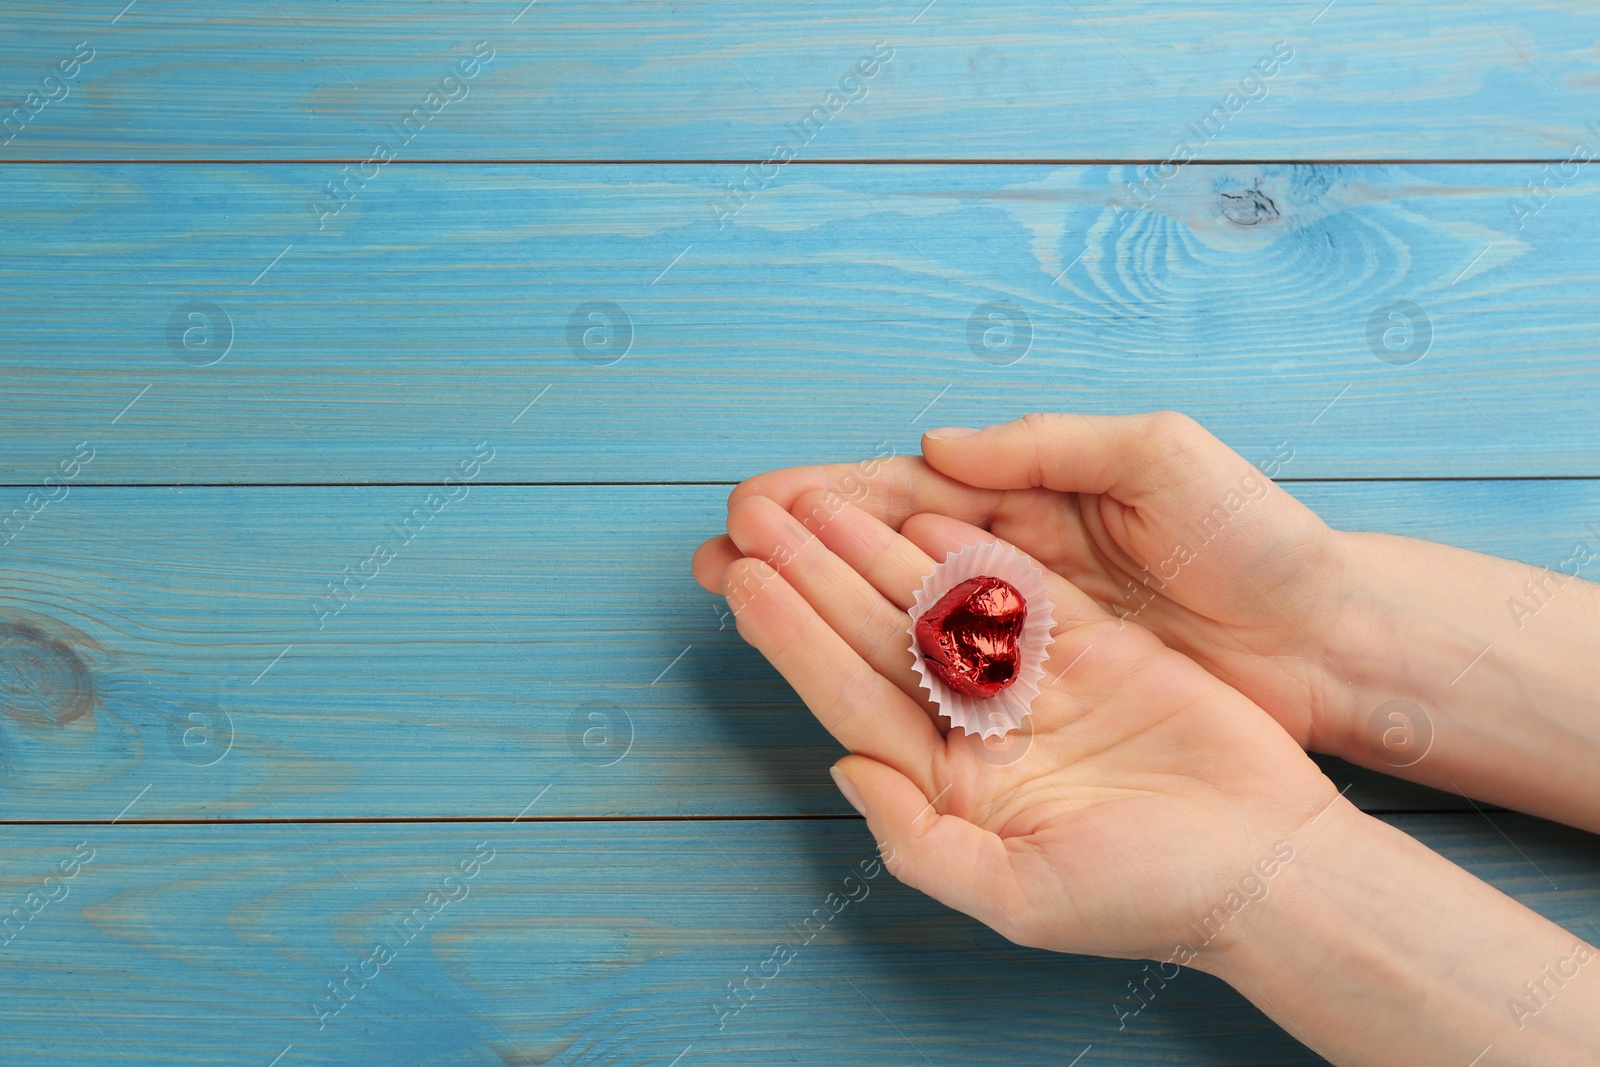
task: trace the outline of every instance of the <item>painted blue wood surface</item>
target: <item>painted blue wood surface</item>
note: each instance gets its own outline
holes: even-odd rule
[[[336,167],[42,166],[1,167],[0,337],[0,481],[36,484],[83,440],[99,449],[87,478],[109,483],[441,481],[477,441],[494,444],[494,480],[579,482],[733,480],[776,466],[910,450],[926,426],[980,424],[1041,408],[1113,412],[1182,407],[1251,459],[1292,443],[1291,477],[1600,475],[1599,378],[1593,361],[1600,183],[1578,182],[1520,221],[1509,206],[1537,170],[1526,165],[1394,167],[1187,167],[1142,210],[1118,204],[1133,170],[1119,167],[795,166],[721,229],[707,207],[728,167],[389,166],[321,230],[308,206]]]
[[[1221,984],[1193,971],[1175,977],[1132,1017],[1127,983],[1143,980],[1142,964],[1024,950],[873,870],[874,845],[859,819],[815,821],[485,824],[11,827],[0,841],[0,903],[19,902],[64,860],[86,855],[61,902],[46,905],[0,949],[0,1056],[6,1063],[65,1062],[80,1067],[186,1063],[300,1066],[665,1064],[752,1066],[788,1063],[1063,1065],[1092,1045],[1081,1063],[1302,1065],[1319,1061]],[[1517,816],[1471,816],[1396,816],[1388,820],[1583,937],[1600,918],[1600,861],[1590,836]],[[780,942],[796,954],[740,1009],[726,987],[762,969]],[[340,1012],[325,987],[352,975]],[[394,955],[385,965],[370,961],[379,942]]]
[[[109,821],[138,794],[130,819],[513,817],[548,782],[538,813],[554,816],[846,814],[825,768],[843,753],[765,661],[738,639],[725,604],[693,583],[687,561],[697,542],[721,529],[725,486],[476,487],[401,541],[395,526],[426,499],[429,487],[74,488],[0,550],[0,628],[34,625],[70,650],[21,659],[10,641],[11,681],[0,697],[0,819]],[[1600,542],[1600,481],[1290,483],[1289,488],[1337,526],[1418,535],[1553,567],[1568,556],[1574,541]],[[1463,802],[1336,769],[1367,808],[1443,807]],[[396,553],[335,612],[326,584],[361,572],[377,541]]]
[[[725,483],[772,466],[912,450],[928,425],[990,422],[1032,409],[1189,410],[1250,458],[1284,453],[1291,489],[1339,526],[1409,533],[1549,565],[1600,524],[1600,481],[1596,458],[1596,182],[1579,154],[1600,147],[1600,13],[1584,0],[1403,7],[1369,0],[1239,9],[1156,2],[928,4],[399,0],[386,5],[24,2],[9,5],[0,35],[0,888],[3,916],[82,844],[94,852],[63,899],[0,935],[0,1063],[362,1065],[905,1063],[1309,1064],[1314,1058],[1217,982],[1189,973],[1121,1027],[1116,1007],[1138,964],[1021,951],[881,875],[758,999],[718,1026],[728,991],[873,853],[825,772],[840,751],[687,574],[688,551],[720,524]],[[1458,809],[1389,820],[1586,938],[1600,922],[1593,838],[1326,762],[1368,810]],[[496,859],[323,1028],[327,982],[353,969],[483,841]],[[481,451],[468,496],[443,507],[342,611],[322,594]],[[1153,169],[1183,141],[1200,159],[1309,161]],[[877,70],[840,81],[877,48]],[[783,140],[798,161],[763,166]]]
[[[1378,0],[1314,0],[1278,5],[1174,4],[1167,0],[961,3],[951,0],[775,5],[728,0],[532,3],[527,0],[393,0],[381,7],[300,0],[251,0],[223,5],[194,0],[99,3],[24,0],[9,4],[0,49],[0,97],[22,104],[82,41],[94,52],[59,102],[45,103],[0,152],[25,159],[364,159],[385,139],[410,159],[767,159],[785,136],[804,158],[1166,159],[1180,141],[1209,159],[1564,159],[1600,112],[1595,95],[1600,14],[1588,0],[1399,5]],[[881,41],[893,55],[870,80],[844,82]],[[470,79],[446,82],[481,43],[494,57]],[[819,107],[833,108],[808,143],[786,132]],[[389,130],[420,108],[425,114],[406,142]]]

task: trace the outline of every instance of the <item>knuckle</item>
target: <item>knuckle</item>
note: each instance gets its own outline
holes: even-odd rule
[[[1172,410],[1162,410],[1149,414],[1148,419],[1148,429],[1150,437],[1170,446],[1180,446],[1193,441],[1205,432],[1193,418],[1184,413]]]
[[[846,502],[843,497],[831,491],[818,488],[809,490],[796,499],[791,509],[791,515],[813,533],[821,529],[842,511]]]
[[[822,504],[827,499],[827,492],[821,488],[812,488],[804,491],[796,498],[790,510],[794,516],[799,517],[805,514],[812,508]]]
[[[1047,473],[1051,467],[1055,450],[1052,445],[1060,416],[1047,413],[1034,413],[1025,414],[1021,420],[1027,432],[1029,451],[1027,479],[1029,484],[1039,486],[1046,484]]]
[[[1028,430],[1036,434],[1047,433],[1053,430],[1060,416],[1054,413],[1038,412],[1031,412],[1021,416],[1020,420]]]
[[[828,697],[824,706],[815,709],[816,719],[831,733],[837,737],[840,730],[845,729],[870,699],[880,679],[875,670],[863,660],[857,659],[853,666],[846,668],[846,673],[833,693]]]
[[[875,600],[868,603],[860,627],[868,657],[872,662],[909,670],[913,659],[911,651],[911,637],[903,621],[906,615],[885,601]]]
[[[1141,436],[1147,464],[1161,472],[1157,477],[1161,481],[1183,485],[1204,477],[1206,472],[1208,444],[1212,439],[1208,431],[1188,415],[1174,411],[1159,411],[1151,414]]]

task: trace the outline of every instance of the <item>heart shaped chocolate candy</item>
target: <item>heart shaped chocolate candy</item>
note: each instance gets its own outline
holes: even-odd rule
[[[990,698],[1015,680],[1020,666],[1019,643],[1028,609],[1017,588],[997,577],[981,576],[966,580],[950,590],[916,621],[915,635],[925,660],[935,675],[953,691],[970,696]]]

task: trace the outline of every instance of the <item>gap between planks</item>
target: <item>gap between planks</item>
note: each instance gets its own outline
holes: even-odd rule
[[[1447,158],[1195,158],[1184,164],[1208,167],[1295,165],[1318,166],[1425,166],[1554,165],[1570,162],[1570,158],[1561,155],[1550,157]],[[796,166],[1164,166],[1171,158],[885,158],[842,158],[794,160]],[[752,166],[770,162],[765,158],[728,158],[626,159],[622,158],[572,158],[428,159],[393,160],[385,166]],[[83,159],[27,158],[4,161],[4,165],[125,165],[268,166],[360,164],[363,158],[307,158],[287,159],[225,158],[169,159],[87,158]]]

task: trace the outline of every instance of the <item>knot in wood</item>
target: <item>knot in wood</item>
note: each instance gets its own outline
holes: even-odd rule
[[[0,712],[17,721],[36,726],[61,726],[90,712],[95,704],[95,688],[88,668],[76,652],[65,642],[30,623],[0,620]]]
[[[1258,189],[1249,189],[1236,193],[1221,192],[1219,199],[1219,210],[1223,216],[1236,225],[1250,227],[1277,220],[1281,214],[1272,199]]]

